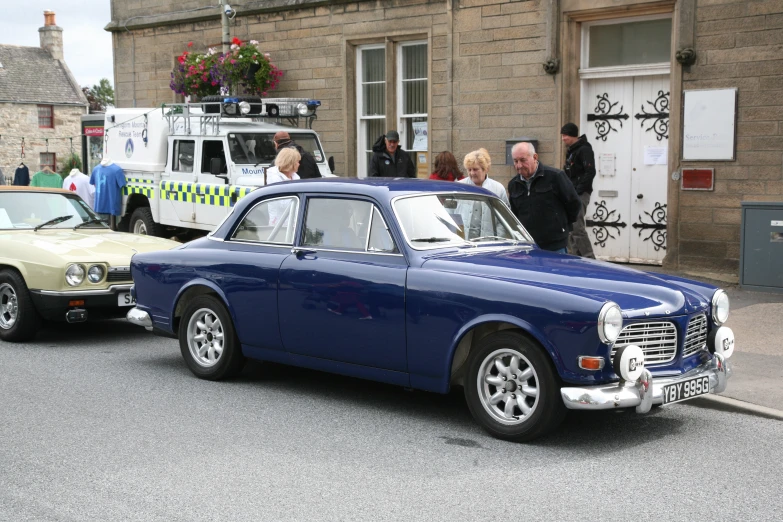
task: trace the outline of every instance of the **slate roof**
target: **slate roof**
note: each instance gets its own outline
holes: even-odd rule
[[[86,105],[86,101],[83,97],[80,88],[77,86],[66,66],[51,56],[48,51],[37,47],[26,47],[0,44],[0,102],[20,102],[58,104]]]

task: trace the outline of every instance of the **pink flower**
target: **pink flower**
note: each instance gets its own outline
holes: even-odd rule
[[[236,64],[236,60],[232,59],[231,58],[230,62],[232,65]]]
[[[187,47],[191,47],[193,46],[193,42],[192,41],[188,43],[187,46]]]

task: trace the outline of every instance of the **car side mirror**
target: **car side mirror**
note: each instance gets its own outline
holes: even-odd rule
[[[328,165],[332,174],[335,170],[335,164],[333,155],[328,158]]]
[[[214,175],[218,175],[221,173],[222,161],[220,158],[211,158],[210,163],[210,174]]]

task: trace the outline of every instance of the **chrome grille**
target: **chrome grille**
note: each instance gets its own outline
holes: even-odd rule
[[[647,322],[645,323],[636,323],[625,326],[622,330],[612,349],[611,354],[613,358],[618,348],[629,345],[637,345],[643,350],[645,357],[645,365],[663,364],[674,359],[677,351],[677,331],[675,325],[670,322]]]
[[[683,351],[683,357],[687,357],[701,350],[706,346],[707,334],[707,320],[706,315],[703,314],[690,319],[686,333]]]
[[[130,267],[112,267],[108,269],[107,280],[109,282],[128,282],[132,281]]]

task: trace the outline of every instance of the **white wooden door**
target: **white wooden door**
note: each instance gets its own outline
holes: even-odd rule
[[[583,81],[581,129],[594,149],[597,171],[590,203],[586,214],[587,228],[597,257],[610,261],[660,264],[665,254],[666,240],[667,152],[661,150],[668,145],[668,75],[605,78]],[[663,154],[664,165],[647,165],[658,154]]]

